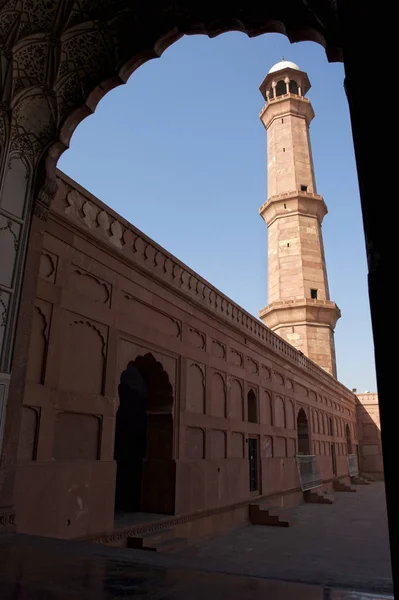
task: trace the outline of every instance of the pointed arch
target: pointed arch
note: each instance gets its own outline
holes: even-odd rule
[[[310,447],[309,432],[308,419],[305,410],[301,407],[297,415],[298,449],[298,454],[302,454],[306,455],[310,454]]]
[[[313,430],[315,433],[319,433],[318,420],[318,418],[317,411],[315,410],[312,411],[313,423]]]
[[[345,429],[345,433],[347,450],[347,454],[353,454],[353,450],[351,434],[350,428],[349,424],[346,424]]]
[[[275,90],[276,94],[276,97],[278,97],[287,93],[286,84],[284,80],[279,80],[277,83]]]
[[[46,363],[48,348],[48,322],[46,314],[43,311],[40,306],[36,304],[34,308],[34,313],[31,338],[29,352],[29,356],[27,374],[27,379],[36,383],[43,384],[44,380]]]
[[[323,414],[323,419],[324,423],[323,424],[324,434],[327,435],[328,435],[328,418],[326,413]]]
[[[86,393],[102,394],[104,374],[106,342],[106,338],[101,327],[87,319],[74,319],[69,325],[65,342],[65,352],[60,381],[61,387],[66,390],[74,390]]]
[[[211,397],[210,414],[214,416],[222,417],[226,417],[226,389],[224,377],[220,373],[216,372],[212,374],[211,391]]]
[[[272,405],[272,399],[270,393],[266,390],[262,388],[260,399],[260,422],[263,424],[273,425],[273,419],[272,414],[273,416]]]
[[[196,363],[190,363],[187,370],[187,390],[186,409],[188,412],[199,413],[205,413],[205,377],[203,367]]]
[[[290,93],[298,95],[299,94],[299,90],[298,85],[296,81],[291,79],[289,83],[289,89]]]
[[[252,388],[248,391],[247,398],[247,406],[248,422],[254,423],[258,423],[259,421],[257,401],[257,396],[253,389]]]
[[[146,353],[129,362],[126,368],[122,373],[118,390],[120,401],[116,417],[115,440],[115,459],[117,463],[116,496],[115,508],[129,512],[137,510],[167,514],[174,514],[175,478],[172,466],[174,455],[173,389],[168,376],[161,362],[156,360],[152,353]],[[170,477],[160,476],[165,472],[170,472]]]
[[[289,429],[293,430],[295,429],[295,425],[294,408],[292,401],[288,398],[286,401],[286,428]]]
[[[285,415],[285,407],[283,398],[279,396],[276,396],[275,401],[275,413],[274,424],[276,427],[280,427],[285,428],[286,424]]]
[[[243,389],[242,385],[239,380],[233,379],[231,382],[229,396],[229,417],[240,421],[244,421],[244,410],[243,393]]]

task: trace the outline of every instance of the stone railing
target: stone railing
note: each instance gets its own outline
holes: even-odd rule
[[[357,477],[359,473],[357,458],[355,454],[349,454],[347,455],[348,465],[348,469],[350,477]]]
[[[296,460],[300,482],[302,492],[318,487],[322,485],[322,479],[321,479],[317,461],[317,457],[313,455],[297,455]]]
[[[58,170],[58,192],[52,206],[54,212],[71,221],[77,226],[116,249],[125,257],[139,267],[156,275],[173,287],[188,296],[219,317],[238,328],[247,336],[280,355],[315,376],[328,385],[338,386],[343,397],[352,395],[349,390],[303,354],[265,326],[255,318],[176,258],[63,173]]]
[[[305,97],[302,95],[289,92],[290,93],[286,93],[279,96],[275,96],[271,98],[270,97],[262,108],[259,114],[260,118],[268,106],[276,101],[290,97],[294,97],[295,98],[300,99],[309,103],[310,102],[309,98]]]
[[[276,307],[276,308],[284,306],[296,305],[300,303],[303,304],[308,304],[322,306],[328,306],[334,303],[332,301],[324,299],[306,298],[299,298],[301,299],[285,300],[279,300],[268,304],[268,308]]]

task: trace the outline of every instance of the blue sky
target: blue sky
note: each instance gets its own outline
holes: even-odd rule
[[[267,229],[257,211],[266,199],[266,132],[258,117],[264,102],[258,88],[270,67],[284,57],[295,62],[308,74],[312,87],[308,94],[316,115],[310,130],[318,193],[324,196],[329,212],[322,223],[331,297],[343,311],[335,334],[338,377],[344,384],[361,392],[376,389],[374,358],[367,287],[367,267],[358,188],[348,107],[343,85],[344,74],[342,64],[328,64],[323,48],[312,41],[291,45],[283,35],[269,34],[251,40],[241,33],[228,33],[211,40],[203,36],[185,37],[168,49],[160,59],[148,62],[132,75],[128,83],[109,93],[99,104],[95,113],[79,125],[58,167],[175,255],[255,316],[267,303]]]

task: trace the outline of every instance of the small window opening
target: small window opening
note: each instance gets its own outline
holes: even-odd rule
[[[311,298],[313,299],[317,299],[317,294],[318,290],[316,289],[311,289]]]
[[[307,192],[308,188],[308,186],[306,185],[301,185],[300,187],[301,191],[306,192]]]
[[[287,243],[287,247],[291,246],[289,245],[291,244]]]
[[[285,148],[283,148],[283,152],[285,152]]]
[[[284,204],[284,209],[286,209],[286,204]]]
[[[284,119],[282,117],[281,123],[283,124],[284,123]]]
[[[292,333],[296,332],[294,330],[294,326],[292,326]]]

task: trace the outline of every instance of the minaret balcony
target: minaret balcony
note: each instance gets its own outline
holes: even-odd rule
[[[259,311],[259,317],[268,328],[275,330],[281,327],[304,325],[310,325],[325,326],[334,330],[337,321],[341,316],[341,312],[336,303],[328,300],[324,300],[305,298],[275,301]]]
[[[297,190],[272,196],[260,207],[259,212],[269,227],[276,219],[294,215],[304,215],[317,218],[321,223],[328,210],[323,198],[321,195],[310,192]]]
[[[292,93],[287,93],[276,98],[270,99],[263,107],[259,116],[266,129],[268,129],[274,120],[289,115],[306,119],[309,124],[315,116],[312,106],[308,98]]]

